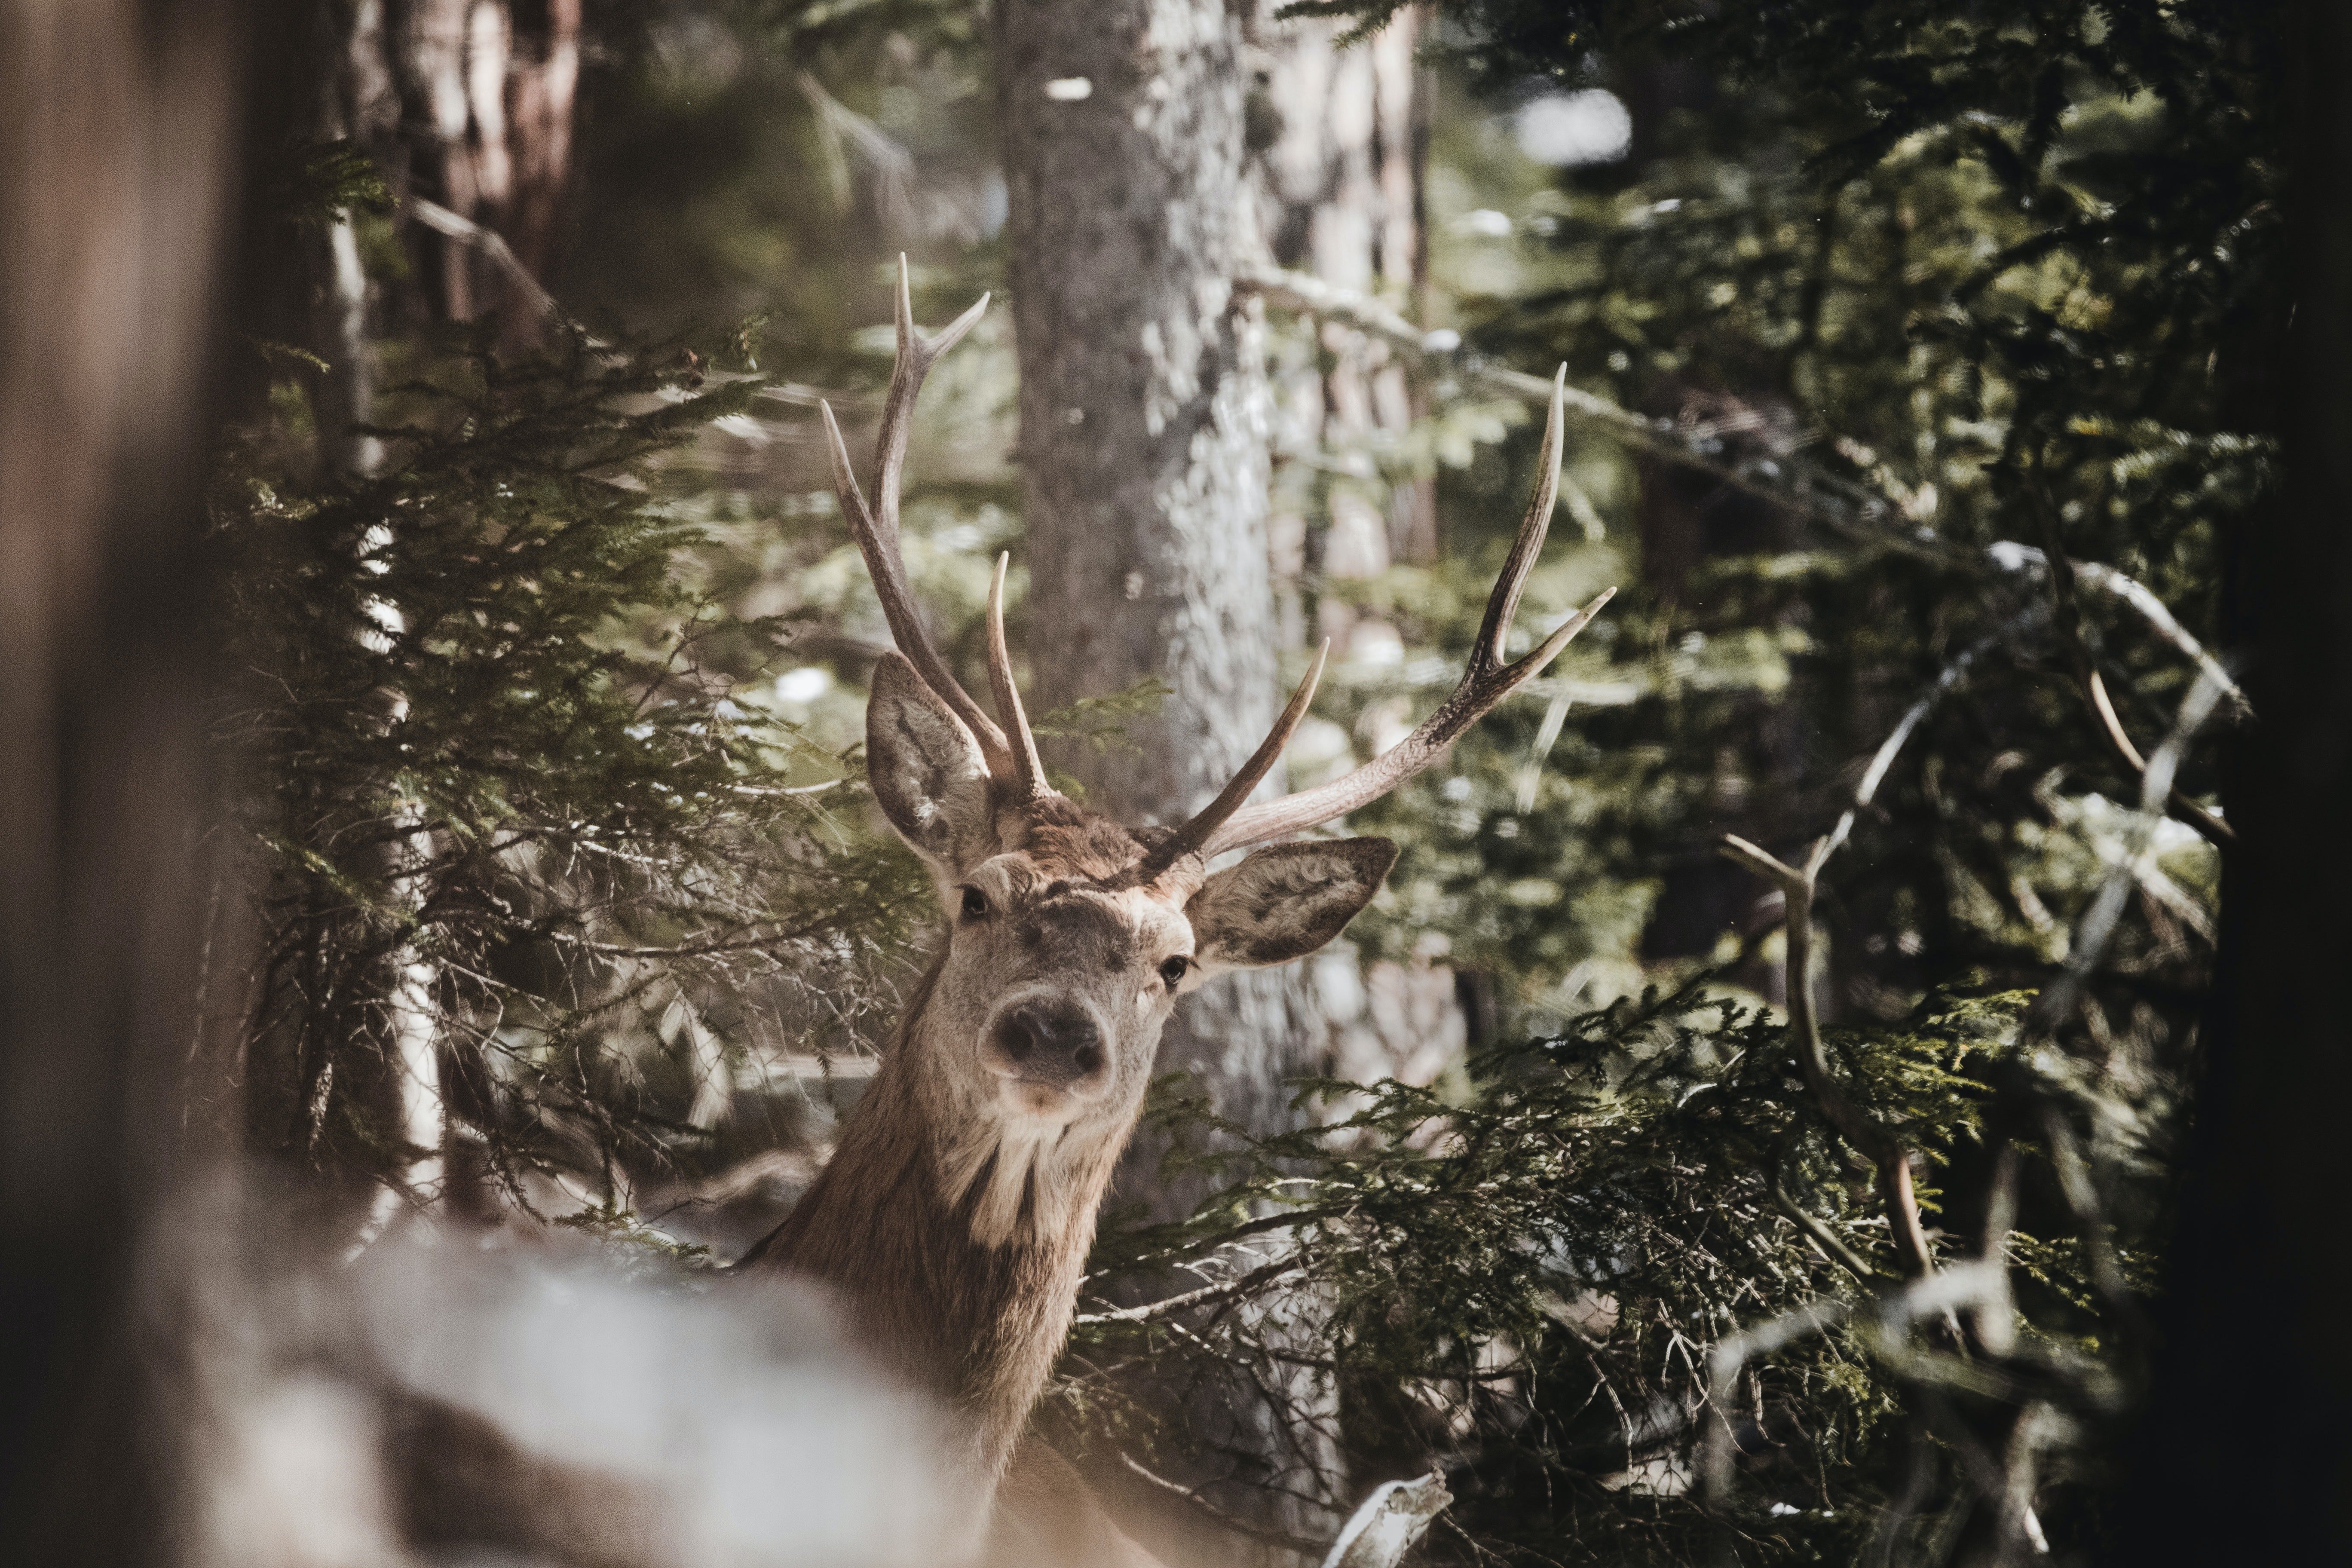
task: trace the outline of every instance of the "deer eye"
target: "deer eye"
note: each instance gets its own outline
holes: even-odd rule
[[[1189,958],[1181,955],[1169,958],[1160,963],[1159,973],[1168,989],[1172,993],[1184,978],[1192,962]]]
[[[986,895],[976,887],[967,886],[962,889],[961,911],[965,918],[975,921],[985,918],[989,912],[990,907]]]

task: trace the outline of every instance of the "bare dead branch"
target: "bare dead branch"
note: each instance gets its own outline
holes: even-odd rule
[[[2132,831],[2126,837],[2125,850],[2078,928],[2060,978],[2038,997],[2030,1026],[2047,1035],[2075,1009],[2091,975],[2105,952],[2132,888],[2153,868],[2157,828],[2175,794],[2172,781],[2191,741],[2220,702],[2222,685],[2202,672],[2179,708],[2172,730],[2142,768],[2142,799]]]
[[[532,309],[551,321],[575,332],[581,332],[498,233],[428,199],[410,194],[403,204],[414,217],[434,230],[478,250],[495,266]],[[593,347],[609,346],[581,333],[583,340]]]
[[[1729,461],[1721,455],[1723,431],[1704,423],[1685,426],[1672,420],[1644,416],[1582,389],[1566,387],[1561,398],[1565,416],[1633,450],[1713,476],[1730,487],[1783,510],[1813,517],[1851,536],[1915,553],[1944,555],[1950,551],[1930,533],[1924,542],[1885,527],[1897,509],[1861,485],[1784,455],[1761,464]],[[1548,402],[1554,386],[1541,378],[1463,356],[1454,340],[1425,331],[1375,298],[1306,275],[1268,266],[1244,269],[1234,284],[1279,306],[1345,323],[1380,339],[1407,360],[1423,367],[1447,370],[1485,391],[1530,403]]]
[[[1811,909],[1816,878],[1832,840],[1818,840],[1804,869],[1794,868],[1743,837],[1726,835],[1724,849],[1727,856],[1780,885],[1785,897],[1786,970],[1790,1036],[1801,1074],[1823,1114],[1838,1133],[1873,1163],[1896,1249],[1913,1274],[1932,1274],[1935,1266],[1912,1189],[1908,1151],[1900,1140],[1847,1096],[1829,1069],[1811,994]]]

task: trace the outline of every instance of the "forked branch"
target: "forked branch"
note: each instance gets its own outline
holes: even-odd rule
[[[1913,1189],[1908,1151],[1900,1139],[1847,1096],[1830,1070],[1812,997],[1811,973],[1811,906],[1818,872],[1835,846],[1830,837],[1818,841],[1802,868],[1792,867],[1745,838],[1726,835],[1724,848],[1728,857],[1767,876],[1781,889],[1785,898],[1786,967],[1790,1030],[1801,1075],[1825,1117],[1843,1139],[1873,1163],[1891,1230],[1908,1271],[1918,1276],[1936,1271]]]

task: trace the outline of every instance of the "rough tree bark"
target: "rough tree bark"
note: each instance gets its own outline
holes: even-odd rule
[[[1019,356],[1034,677],[1039,702],[1048,707],[1160,679],[1173,693],[1160,711],[1129,726],[1130,749],[1096,756],[1066,751],[1057,760],[1084,780],[1091,805],[1133,820],[1179,822],[1215,795],[1262,738],[1280,702],[1276,626],[1265,530],[1269,414],[1256,305],[1236,300],[1232,279],[1253,245],[1244,201],[1243,34],[1223,0],[1001,0],[996,11],[1001,128],[1010,199],[1011,280]],[[1322,1040],[1297,973],[1275,970],[1224,978],[1192,996],[1163,1037],[1161,1068],[1190,1071],[1221,1113],[1249,1127],[1274,1128],[1289,1116],[1284,1079],[1311,1070]],[[1204,1450],[1196,1475],[1225,1507],[1298,1534],[1328,1534],[1330,1510],[1221,1479],[1207,1447],[1249,1457],[1263,1474],[1307,1482],[1334,1468],[1328,1436],[1238,1390],[1194,1405]],[[1204,1193],[1201,1182],[1161,1178],[1157,1146],[1131,1152],[1118,1191],[1165,1217],[1186,1212]]]
[[[1018,350],[1034,687],[1041,707],[1117,691],[1155,677],[1174,691],[1160,710],[1129,726],[1129,748],[1097,756],[1070,749],[1056,759],[1087,784],[1089,805],[1137,821],[1179,821],[1213,796],[1262,738],[1281,700],[1266,543],[1267,408],[1255,308],[1236,301],[1231,280],[1244,247],[1241,37],[1222,0],[1003,0],[997,9],[1001,112],[1010,202],[1011,279]],[[1280,1115],[1279,1075],[1304,1035],[1296,978],[1276,971],[1210,985],[1169,1028],[1162,1064],[1201,1072],[1223,1110],[1252,1125],[1268,1125]]]
[[[174,1425],[159,1384],[173,1370],[168,1347],[150,1342],[133,1285],[136,1243],[176,1171],[203,910],[196,878],[210,664],[201,632],[209,582],[199,489],[226,321],[251,6],[82,0],[67,4],[0,3],[0,654],[9,676],[0,686],[0,1536],[13,1563],[161,1563],[172,1546]]]
[[[1047,706],[1160,679],[1174,693],[1157,715],[1129,727],[1130,750],[1102,756],[1069,751],[1055,759],[1084,780],[1092,804],[1136,820],[1180,821],[1219,789],[1262,735],[1282,697],[1278,653],[1307,629],[1277,616],[1265,512],[1272,410],[1255,305],[1235,301],[1230,279],[1267,254],[1356,288],[1410,294],[1421,279],[1418,119],[1410,18],[1363,50],[1337,51],[1329,25],[1275,25],[1270,7],[1201,0],[999,0],[997,46],[1021,403],[1035,689]],[[1269,1131],[1293,1121],[1287,1079],[1327,1068],[1332,1042],[1316,990],[1293,972],[1224,980],[1195,996],[1165,1037],[1162,1068],[1190,1072],[1223,1116]],[[1412,418],[1402,371],[1359,334],[1338,329],[1332,373],[1294,390],[1317,443],[1368,444]],[[1330,1393],[1304,1387],[1284,1391],[1316,1420],[1237,1400],[1227,1443],[1296,1480],[1339,1476]],[[1377,482],[1348,491],[1349,571],[1377,572],[1399,551],[1424,559],[1434,548],[1425,494],[1407,489],[1391,508],[1370,502]],[[1202,1180],[1162,1178],[1156,1144],[1130,1154],[1118,1194],[1172,1218],[1205,1195]],[[1237,1487],[1215,1489],[1223,1504],[1298,1534],[1328,1533],[1330,1510]],[[1344,955],[1343,1012],[1367,1014],[1365,990]]]

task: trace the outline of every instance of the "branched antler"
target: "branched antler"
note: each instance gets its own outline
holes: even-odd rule
[[[1016,743],[962,689],[930,640],[908,580],[899,539],[899,504],[913,407],[930,367],[976,324],[990,300],[987,294],[934,337],[923,338],[913,324],[908,266],[901,255],[896,300],[897,354],[877,434],[873,507],[869,508],[830,404],[819,403],[837,495],[862,552],[898,647],[975,736],[992,775],[1029,792],[1039,786],[1034,748],[1014,698],[1004,718],[1020,731]],[[1000,626],[992,637],[992,679],[1003,641]],[[1009,673],[998,682],[1000,701],[1010,684]]]
[[[1276,840],[1345,815],[1389,794],[1437,761],[1450,744],[1506,697],[1541,672],[1615,594],[1606,590],[1553,630],[1538,647],[1516,662],[1506,662],[1506,645],[1513,616],[1545,538],[1558,488],[1563,443],[1565,365],[1555,379],[1541,454],[1538,486],[1491,598],[1460,683],[1447,700],[1402,742],[1339,780],[1274,801],[1244,806],[1241,803],[1270,766],[1305,709],[1322,659],[1252,761],[1226,790],[1160,847],[1154,858],[1164,867],[1184,854],[1196,853],[1205,858],[1233,848]]]

